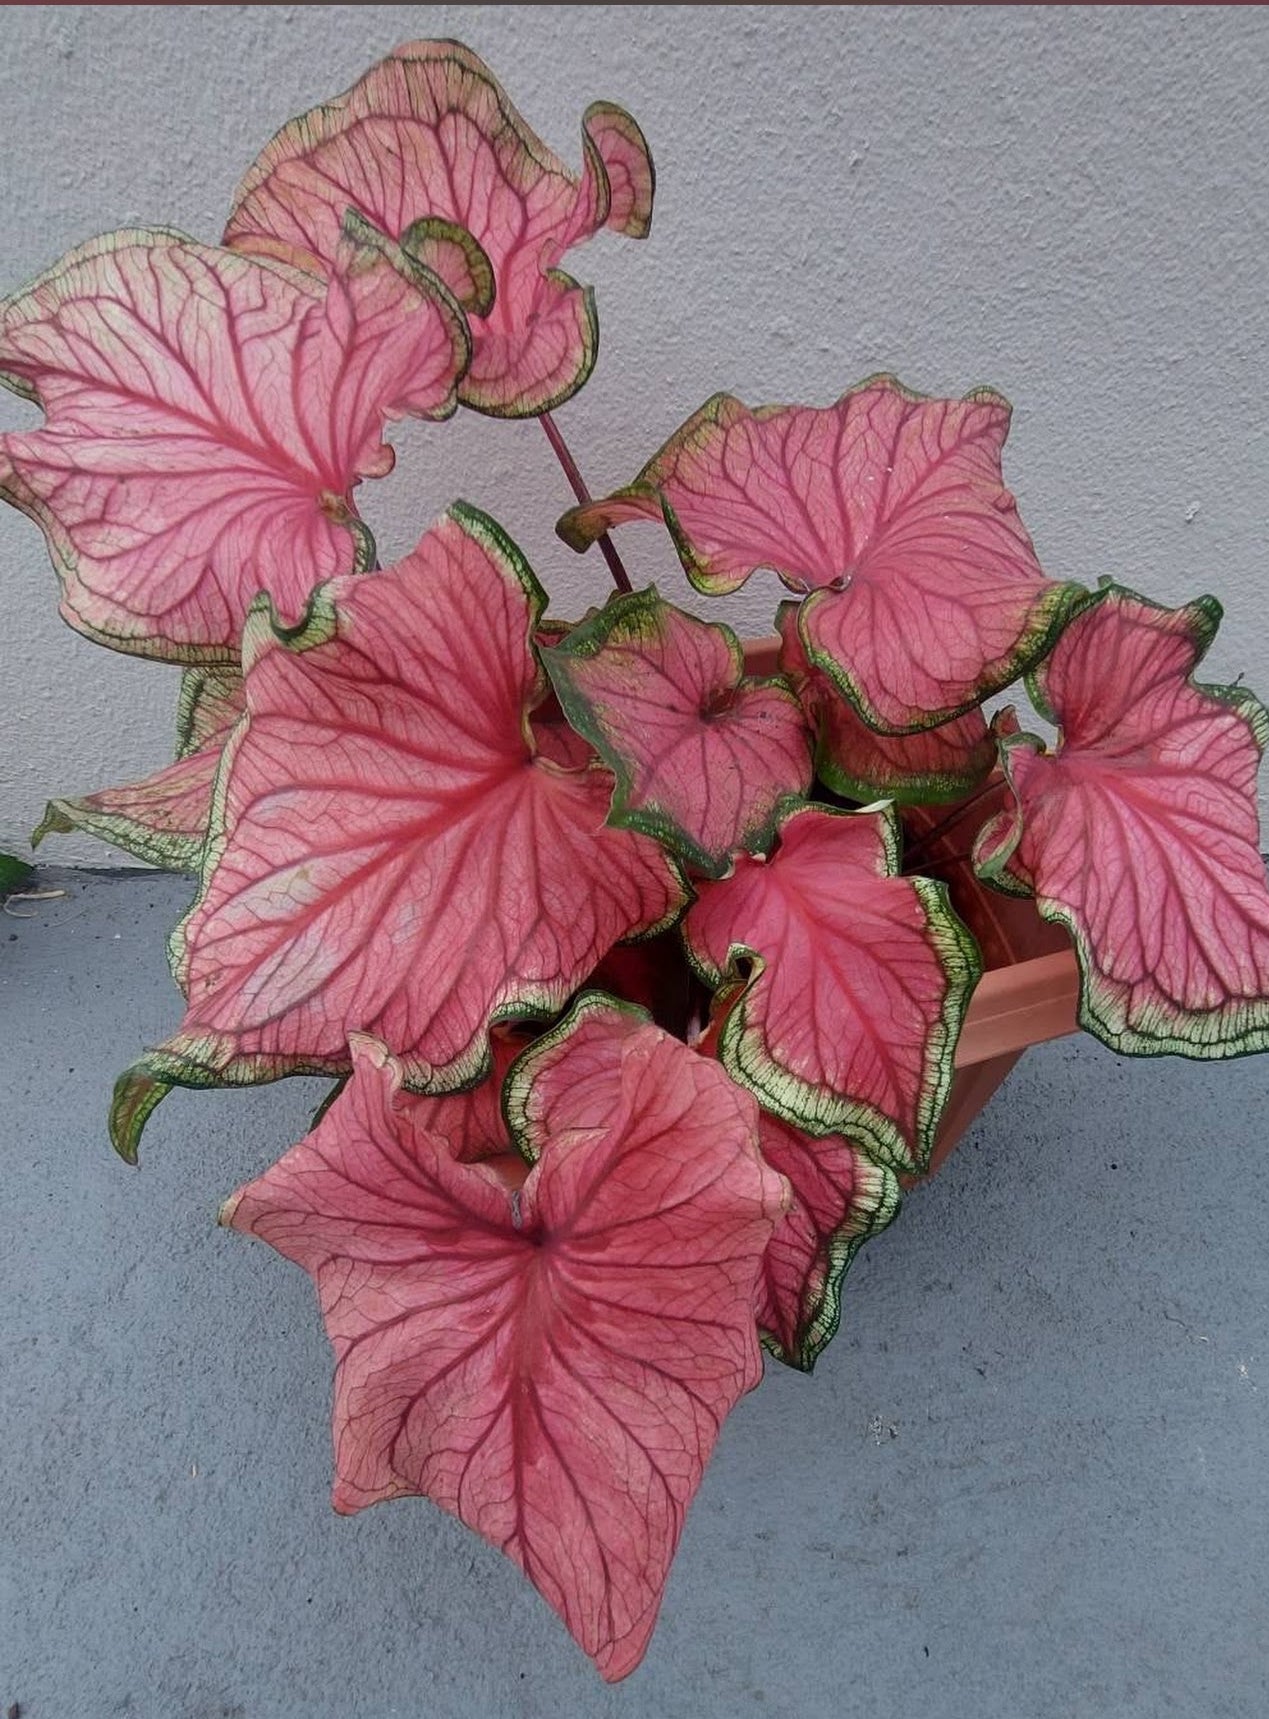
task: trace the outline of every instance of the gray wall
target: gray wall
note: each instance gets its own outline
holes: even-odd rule
[[[1049,572],[1092,582],[1105,573],[1171,602],[1214,589],[1228,611],[1207,675],[1269,687],[1262,590],[1269,497],[1267,248],[1269,149],[1263,97],[1269,18],[1263,8],[221,7],[9,8],[0,81],[0,205],[6,214],[0,290],[10,290],[91,233],[141,220],[216,238],[239,172],[285,118],[345,86],[378,55],[412,35],[458,35],[484,55],[549,142],[577,162],[580,110],[599,95],[627,104],[652,141],[661,180],[653,238],[643,246],[605,238],[575,256],[576,273],[597,283],[604,349],[590,386],[559,415],[595,488],[621,481],[711,391],[726,386],[748,399],[826,402],[865,373],[889,367],[926,392],[954,392],[990,380],[1017,406],[1006,470]],[[7,665],[0,702],[0,843],[21,843],[50,793],[81,792],[156,766],[168,758],[176,674],[91,647],[58,622],[52,575],[35,526],[6,510],[0,521]],[[448,425],[407,428],[395,478],[362,492],[382,550],[400,552],[455,494],[488,507],[526,547],[564,614],[604,591],[603,567],[561,549],[550,527],[569,497],[536,425],[502,425],[467,415]],[[659,532],[627,533],[635,573],[683,595],[685,581]],[[768,630],[775,582],[759,581],[721,612],[750,633]],[[110,850],[62,839],[59,860],[110,861]],[[5,399],[0,426],[30,423],[31,411]]]

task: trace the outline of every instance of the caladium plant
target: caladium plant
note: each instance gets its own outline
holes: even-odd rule
[[[995,391],[929,398],[880,375],[826,405],[747,406],[722,393],[693,413],[627,485],[593,501],[550,411],[584,384],[598,353],[594,295],[560,269],[569,250],[604,227],[640,239],[650,232],[655,175],[639,126],[611,103],[586,109],[580,174],[533,134],[482,61],[457,43],[403,46],[340,97],[287,124],[245,175],[218,246],[159,228],[112,233],[79,248],[0,305],[0,380],[44,411],[44,425],[0,437],[0,491],[44,530],[69,623],[92,641],[183,667],[175,761],[145,781],[54,799],[38,832],[84,829],[149,862],[199,873],[195,901],[171,940],[185,1018],[119,1079],[109,1126],[130,1161],[148,1117],[172,1088],[241,1085],[302,1073],[334,1080],[310,1134],[225,1204],[222,1222],[264,1240],[313,1275],[335,1355],[335,1508],[421,1494],[457,1516],[518,1563],[608,1679],[625,1676],[644,1654],[686,1513],[725,1417],[771,1357],[808,1371],[837,1329],[847,1265],[929,1162],[979,976],[1010,957],[1007,912],[983,912],[981,883],[1029,901],[1079,959],[1081,1024],[1120,1052],[1220,1058],[1269,1047],[1269,890],[1256,836],[1256,772],[1269,718],[1249,692],[1192,681],[1221,613],[1209,596],[1169,611],[1125,588],[1047,577],[1001,472],[1010,408]],[[572,621],[547,615],[547,592],[485,506],[457,500],[396,565],[382,568],[354,491],[393,467],[384,426],[403,415],[442,420],[460,405],[497,417],[539,417],[579,500],[557,529],[579,551],[600,542],[617,587],[605,607]],[[668,532],[695,592],[720,596],[767,569],[789,590],[761,651],[655,589],[634,591],[608,531],[642,519]],[[1022,678],[1060,737],[1048,742],[986,702]]]

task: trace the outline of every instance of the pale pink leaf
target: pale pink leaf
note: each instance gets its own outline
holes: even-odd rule
[[[194,872],[198,869],[210,818],[212,791],[222,749],[217,747],[188,756],[139,781],[78,797],[60,797],[49,802],[41,821],[31,836],[35,847],[49,834],[79,831],[109,843],[136,858],[166,870]]]
[[[214,782],[224,746],[244,707],[242,677],[235,669],[185,670],[178,712],[177,761],[140,781],[76,798],[59,798],[50,802],[31,839],[34,847],[49,833],[66,833],[75,830],[95,836],[148,863],[174,871],[197,871],[209,826]]]
[[[707,984],[738,988],[723,1019],[718,1052],[730,1073],[782,1119],[815,1133],[839,1132],[857,1141],[880,1161],[904,1170],[919,1169],[927,1158],[950,1081],[957,1037],[980,967],[973,939],[950,908],[944,886],[922,877],[898,877],[898,832],[892,813],[804,808],[787,816],[770,860],[741,857],[731,878],[702,884],[682,927],[688,954]]]
[[[439,418],[450,413],[470,349],[462,313],[439,281],[359,222],[349,221],[328,284],[302,272],[156,231],[122,231],[90,242],[0,308],[0,378],[44,407],[45,428],[0,436],[0,493],[42,526],[62,587],[62,612],[71,625],[115,649],[173,660],[236,663],[242,623],[256,593],[267,590],[284,621],[297,621],[316,582],[367,565],[374,549],[356,516],[351,493],[361,477],[386,474],[394,456],[382,439],[385,421],[407,413]]]
[[[654,836],[705,876],[723,876],[737,850],[766,851],[778,816],[810,788],[810,737],[797,700],[785,681],[745,677],[742,645],[730,628],[703,622],[667,604],[654,589],[620,596],[541,655],[570,724],[593,745],[613,773],[616,784],[610,822]]]
[[[552,1015],[615,941],[652,932],[674,919],[683,902],[683,883],[655,842],[604,826],[612,779],[601,769],[566,770],[534,753],[527,716],[543,684],[530,641],[543,595],[522,557],[489,518],[456,503],[407,558],[371,578],[338,580],[317,593],[303,630],[279,629],[265,612],[253,613],[244,639],[248,717],[234,735],[220,785],[201,893],[176,942],[177,969],[190,1003],[179,1034],[140,1064],[148,1073],[191,1083],[268,1080],[289,1072],[341,1072],[349,1031],[370,1030],[397,1048],[412,1086],[439,1091],[469,1084],[487,1067],[489,1028],[501,1018]]]
[[[1256,774],[1269,729],[1269,714],[1247,689],[1196,686],[1190,678],[1219,624],[1220,607],[1211,597],[1171,611],[1113,585],[1069,628],[1034,678],[1033,697],[1061,728],[1061,745],[1050,755],[1032,735],[1009,735],[1001,748],[1013,804],[993,817],[979,836],[974,855],[981,874],[1013,891],[1033,890],[1041,916],[1067,927],[1081,966],[1081,1025],[1121,1053],[1221,1058],[1269,1048],[1269,887],[1258,840]]]
[[[730,395],[716,395],[676,432],[627,489],[566,513],[558,528],[566,541],[581,549],[610,527],[636,518],[666,519],[689,577],[699,589],[716,594],[737,590],[759,567],[771,568],[793,590],[810,593],[798,620],[808,654],[873,728],[899,734],[945,722],[1012,680],[1049,647],[1068,615],[1087,596],[1078,587],[1045,579],[1000,469],[1011,409],[1000,396],[982,389],[962,399],[924,399],[885,375],[866,381],[828,408],[772,406],[751,410]]]
[[[755,1106],[720,1070],[634,1014],[598,998],[520,1058],[511,1073],[508,1106],[523,1158],[464,1162],[436,1120],[434,1099],[404,1097],[399,1066],[374,1041],[354,1040],[356,1071],[348,1089],[316,1131],[227,1204],[221,1220],[264,1239],[313,1275],[336,1356],[334,1506],[347,1513],[384,1499],[420,1493],[457,1516],[522,1568],[609,1681],[628,1675],[645,1653],[683,1521],[728,1410],[761,1376],[751,1302],[760,1258],[785,1201],[784,1182],[757,1155]]]
[[[346,209],[353,208],[392,237],[407,241],[420,222],[441,222],[469,233],[490,266],[494,290],[492,305],[470,296],[471,259],[454,256],[451,273],[442,248],[423,253],[472,311],[473,363],[459,390],[463,403],[496,416],[527,417],[551,408],[581,388],[594,364],[598,335],[592,293],[559,269],[566,251],[605,225],[638,238],[648,231],[654,182],[648,147],[630,115],[606,103],[592,105],[584,117],[585,172],[580,180],[527,126],[483,61],[456,42],[409,42],[369,70],[346,94],[288,123],[267,146],[238,188],[225,239],[233,247],[330,264]]]
[[[655,173],[646,140],[632,117],[616,105],[597,101],[588,107],[583,118],[583,136],[586,158],[585,181],[578,205],[579,237],[583,237],[600,225],[629,237],[645,238],[650,230],[655,188]]]

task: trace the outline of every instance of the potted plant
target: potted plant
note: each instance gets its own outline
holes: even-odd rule
[[[183,667],[175,763],[147,781],[52,803],[40,831],[84,827],[153,863],[199,871],[198,896],[171,941],[185,1019],[119,1079],[110,1131],[130,1160],[153,1108],[176,1086],[238,1085],[316,1073],[334,1082],[308,1136],[224,1204],[222,1222],[262,1238],[313,1273],[335,1353],[335,1508],[422,1493],[516,1560],[608,1679],[627,1675],[645,1652],[684,1517],[726,1412],[761,1376],[761,1351],[807,1370],[837,1329],[845,1270],[1029,1044],[1080,1024],[1123,1053],[1230,1057],[1269,1039],[1269,891],[1256,843],[1255,774],[1268,719],[1251,694],[1192,680],[1220,613],[1210,597],[1171,612],[1115,583],[1092,589],[1045,577],[1000,468],[1010,409],[992,390],[939,399],[874,376],[825,406],[745,406],[728,394],[706,401],[623,488],[593,500],[551,414],[584,384],[598,352],[594,296],[561,268],[570,248],[602,228],[645,237],[656,185],[647,145],[630,115],[604,102],[586,109],[580,176],[533,135],[482,61],[456,43],[408,45],[276,136],[244,178],[219,246],[160,229],[115,232],[81,247],[2,305],[0,378],[44,410],[45,427],[2,438],[0,490],[44,530],[70,625],[97,643]],[[383,427],[396,416],[444,419],[461,405],[497,417],[538,417],[578,496],[558,531],[577,550],[599,544],[617,588],[602,610],[553,618],[535,572],[486,510],[458,501],[386,569],[353,492],[393,466]],[[723,595],[766,568],[788,588],[771,641],[751,644],[629,580],[609,532],[641,519],[669,532],[694,590]],[[984,705],[1023,677],[1055,743]]]

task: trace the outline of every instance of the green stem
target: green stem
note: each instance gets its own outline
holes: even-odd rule
[[[585,505],[591,502],[592,497],[577,465],[549,411],[539,414],[539,420],[579,504]],[[633,590],[632,583],[616,548],[607,532],[599,536],[597,542],[618,591],[627,593]]]

